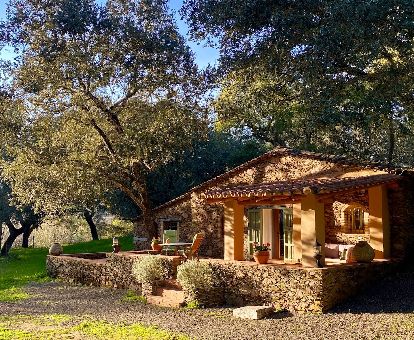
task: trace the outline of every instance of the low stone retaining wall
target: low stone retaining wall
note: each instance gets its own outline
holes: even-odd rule
[[[48,255],[46,261],[46,266],[48,275],[54,278],[58,278],[71,283],[78,283],[96,286],[102,286],[127,289],[135,289],[138,293],[142,292],[142,285],[132,276],[132,269],[133,263],[149,255],[136,253],[106,253],[105,258],[101,255],[97,258],[89,254],[65,254],[58,256],[54,256]],[[179,263],[180,257],[168,256],[167,259],[172,261],[175,269]]]
[[[359,292],[373,282],[387,275],[396,270],[398,264],[394,262],[381,262],[350,264],[321,268],[311,268],[291,267],[280,265],[259,265],[240,262],[225,262],[221,260],[208,260],[213,267],[213,271],[220,282],[211,291],[198,293],[206,296],[199,296],[200,301],[214,301],[215,305],[219,301],[231,305],[240,306],[252,304],[273,304],[276,309],[285,309],[295,313],[324,313],[340,302]],[[217,290],[217,286],[222,288]]]
[[[202,261],[207,261],[212,267],[216,282],[211,289],[193,292],[187,292],[187,300],[195,299],[207,306],[226,304],[236,306],[264,304],[273,304],[276,309],[284,309],[296,313],[324,313],[340,302],[359,292],[373,282],[389,274],[397,269],[398,263],[394,262],[380,262],[353,264],[346,264],[321,268],[307,268],[268,264],[260,265],[248,262],[227,261],[211,259]],[[47,273],[52,277],[59,278],[67,282],[109,287],[134,289],[140,294],[150,294],[151,287],[142,286],[132,275],[132,266],[135,261],[140,261],[146,254],[120,253],[116,254],[108,253],[105,258],[100,255],[95,259],[89,255],[79,254],[73,255],[47,256]],[[175,270],[180,261],[180,257],[165,256],[172,261]]]

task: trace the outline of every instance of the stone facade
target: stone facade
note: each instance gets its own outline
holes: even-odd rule
[[[380,262],[338,265],[321,268],[302,268],[298,266],[274,265],[259,265],[248,262],[231,262],[220,260],[211,259],[202,261],[207,261],[211,266],[213,270],[215,281],[211,289],[199,290],[185,293],[186,301],[197,300],[206,306],[230,305],[235,306],[266,304],[295,313],[324,313],[340,302],[353,295],[374,282],[395,270],[399,264],[395,262]],[[136,290],[138,294],[148,295],[153,293],[154,287],[150,285],[143,285],[135,280],[132,274],[132,266],[135,261],[140,261],[144,255],[136,255],[124,253],[106,254],[108,257],[79,254],[74,255],[48,256],[46,263],[48,274],[54,278],[58,278],[71,283],[78,283],[90,285]],[[179,257],[165,257],[172,261],[175,274],[179,261]]]
[[[219,203],[209,204],[203,197],[203,192],[214,189],[242,185],[248,185],[295,179],[303,179],[345,177],[358,177],[386,173],[385,169],[372,166],[354,164],[344,161],[338,162],[335,158],[308,153],[271,152],[244,164],[195,188],[182,196],[154,210],[154,216],[158,226],[158,234],[162,234],[160,220],[168,218],[174,218],[179,220],[179,241],[189,242],[195,234],[201,231],[205,232],[205,238],[200,251],[200,255],[223,259],[224,251],[224,242],[223,238],[224,226],[223,205]],[[414,210],[409,206],[410,198],[414,198],[414,188],[412,180],[401,181],[400,188],[389,188],[389,200],[392,240],[392,257],[401,259],[405,254],[406,245],[412,244],[414,239]],[[352,233],[346,225],[342,212],[344,207],[352,203],[358,204],[368,212],[368,199],[367,190],[357,190],[351,193],[340,193],[333,201],[325,203],[326,233],[326,243],[355,244],[361,237],[369,242],[369,230],[366,222],[364,232],[360,234]],[[144,227],[138,219],[135,225],[135,236],[140,236]]]
[[[225,262],[221,260],[208,260],[213,267],[213,271],[220,281],[219,289],[215,288],[210,291],[198,291],[197,299],[206,304],[209,300],[214,306],[220,303],[235,306],[265,304],[272,305],[278,310],[287,310],[293,313],[325,313],[334,306],[359,292],[370,284],[395,271],[398,266],[398,262],[384,262],[362,263],[349,265],[331,266],[323,268],[305,268],[276,265],[266,265],[246,264],[246,262]]]

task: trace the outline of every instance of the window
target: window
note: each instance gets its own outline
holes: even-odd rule
[[[368,216],[368,212],[364,210],[364,208],[360,206],[353,205],[349,205],[344,211],[344,216],[345,228],[347,232],[352,233],[365,233],[365,227],[367,224]]]
[[[178,229],[179,225],[179,221],[175,220],[163,220],[162,222],[161,220],[162,226],[162,241],[164,244],[168,238],[171,243],[172,243],[180,241],[179,240]]]

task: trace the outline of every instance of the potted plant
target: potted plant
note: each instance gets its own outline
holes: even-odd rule
[[[155,238],[152,239],[151,246],[154,251],[159,251],[159,253],[162,249],[162,246],[160,245],[161,241],[157,238],[153,237]]]
[[[270,248],[270,243],[263,244],[255,243],[253,245],[254,252],[253,255],[255,261],[260,264],[264,264],[268,262],[270,256],[269,252]]]

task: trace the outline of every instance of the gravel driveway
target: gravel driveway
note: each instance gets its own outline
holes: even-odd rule
[[[292,316],[285,314],[275,314],[275,318],[257,321],[242,320],[231,317],[231,308],[196,310],[172,309],[121,301],[125,291],[93,287],[71,286],[60,283],[31,284],[25,289],[34,297],[15,303],[0,303],[0,311],[2,315],[59,313],[80,316],[86,315],[113,322],[140,323],[148,325],[156,325],[161,328],[177,332],[181,332],[198,339],[284,339],[288,338],[311,339],[414,339],[414,274],[406,273],[383,280],[361,295],[335,309],[328,314],[321,315]]]

